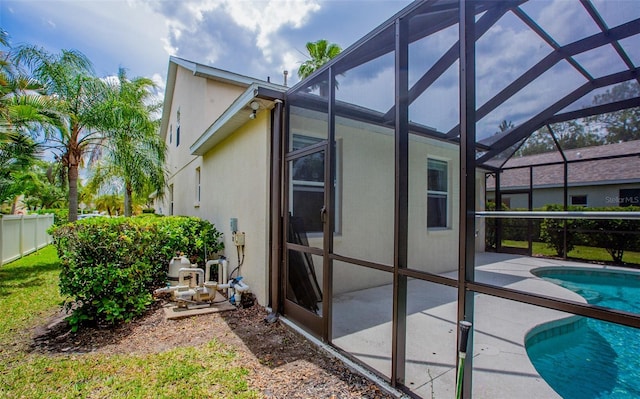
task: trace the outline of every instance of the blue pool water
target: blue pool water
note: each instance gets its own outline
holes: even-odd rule
[[[526,348],[529,357],[538,372],[553,389],[565,399],[595,399],[640,398],[640,329],[622,326],[589,318],[576,317],[557,323],[552,323],[529,334],[526,340]],[[532,271],[535,275],[547,279],[584,297],[589,303],[597,305],[636,313],[640,313],[640,274],[633,273],[574,268],[542,268]]]

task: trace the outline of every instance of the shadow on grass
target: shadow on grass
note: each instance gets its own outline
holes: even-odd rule
[[[17,290],[24,289],[31,289],[35,286],[41,286],[50,282],[42,278],[42,274],[61,270],[59,261],[54,261],[37,263],[29,265],[19,265],[15,266],[11,264],[0,267],[0,297],[9,295]]]

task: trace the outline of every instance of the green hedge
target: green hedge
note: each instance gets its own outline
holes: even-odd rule
[[[37,211],[34,213],[39,214],[53,214],[54,216],[54,222],[53,226],[59,226],[68,222],[68,209],[41,209]]]
[[[201,265],[205,262],[205,251],[209,259],[223,248],[220,234],[210,222],[193,217],[151,217],[90,218],[60,226],[52,232],[62,265],[60,277],[60,290],[63,295],[70,297],[66,308],[75,307],[69,321],[75,331],[84,322],[108,325],[126,322],[143,313],[152,300],[152,290],[166,284],[166,275],[169,260],[178,252],[182,252]]]
[[[567,253],[577,245],[582,245],[603,248],[609,253],[614,263],[621,264],[623,256],[625,250],[640,250],[640,220],[604,219],[568,219],[567,224]],[[564,220],[558,219],[545,219],[542,224],[540,238],[549,247],[555,249],[559,256],[564,256]],[[602,207],[596,208],[568,207],[568,211],[595,211],[618,212],[625,211],[640,212],[640,207]],[[554,205],[547,205],[544,210],[557,211],[563,210],[562,206]]]

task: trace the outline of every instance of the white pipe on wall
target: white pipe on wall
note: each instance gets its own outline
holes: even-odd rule
[[[212,265],[218,265],[218,284],[227,284],[227,272],[228,262],[224,259],[218,259],[216,260],[210,260],[206,262],[205,267],[206,271],[205,276],[205,281],[210,281],[210,269]],[[220,269],[220,264],[222,267],[222,272]]]

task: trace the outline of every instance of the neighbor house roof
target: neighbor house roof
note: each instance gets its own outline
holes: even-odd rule
[[[591,147],[587,147],[563,151],[568,165],[568,186],[575,186],[615,184],[640,183],[640,140]],[[520,157],[513,156],[504,166],[500,179],[500,187],[512,189],[517,188],[528,188],[530,179],[529,165],[533,166],[533,187],[538,188],[564,186],[564,162],[560,151]],[[495,189],[495,180],[490,177],[487,181],[487,190]]]
[[[171,56],[169,62],[166,87],[160,131],[162,138],[165,139],[167,134],[170,115],[170,110],[174,92],[178,66],[186,69],[192,72],[194,76],[247,88],[244,94],[239,97],[244,99],[247,92],[255,93],[255,97],[260,96],[266,98],[280,98],[288,87],[253,78],[184,59],[177,57]],[[230,115],[228,110],[235,107],[236,113],[243,109],[237,106],[236,102],[222,115],[231,118],[235,115]],[[207,140],[201,137],[196,142],[201,143],[201,146],[206,144]],[[253,100],[249,99],[245,106],[244,112],[248,109],[248,104]],[[210,132],[211,128],[207,129],[211,136],[214,132]],[[242,118],[245,122],[247,118]],[[190,150],[194,151],[193,146]],[[203,155],[199,153],[195,155]]]

